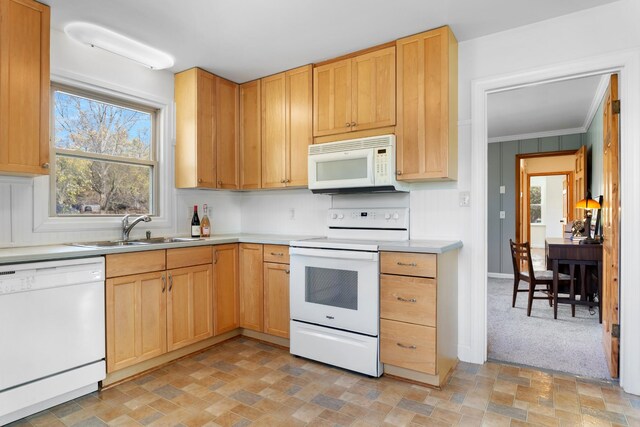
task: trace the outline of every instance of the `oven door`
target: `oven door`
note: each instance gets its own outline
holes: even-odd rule
[[[373,252],[303,248],[290,248],[291,261],[290,296],[290,305],[291,319],[374,336],[378,336],[379,312],[379,253]]]
[[[374,153],[374,149],[362,149],[358,150],[342,151],[331,153],[309,155],[308,160],[308,184],[310,190],[334,189],[339,188],[373,187],[375,184],[375,176]]]

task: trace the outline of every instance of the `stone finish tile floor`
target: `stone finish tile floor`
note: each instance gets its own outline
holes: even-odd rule
[[[640,397],[626,394],[615,384],[497,363],[478,365],[460,363],[446,386],[441,391],[385,377],[374,379],[292,356],[285,350],[245,338],[237,338],[149,373],[134,380],[77,399],[15,422],[11,426],[175,426],[184,427],[217,426],[519,426],[531,425],[552,426],[640,426]]]

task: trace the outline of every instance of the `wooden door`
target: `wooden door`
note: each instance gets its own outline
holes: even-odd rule
[[[397,152],[396,156],[398,180],[415,181],[429,179],[455,179],[457,172],[457,43],[448,26],[396,41],[397,65],[397,116],[396,137]]]
[[[0,171],[9,173],[30,174],[48,174],[49,166],[49,82],[50,7],[32,0],[1,0],[0,5]]]
[[[618,76],[613,74],[606,92],[603,113],[603,145],[604,149],[603,164],[603,174],[604,190],[602,212],[603,238],[603,265],[602,302],[603,344],[611,376],[615,378],[619,376],[619,336],[613,331],[619,328],[619,246],[620,239],[619,212],[620,205],[619,184],[619,110],[614,110],[614,105],[618,99]]]
[[[239,247],[239,288],[240,310],[240,326],[247,329],[263,332],[264,300],[263,271],[263,245],[259,244],[248,244],[242,243]]]
[[[286,186],[307,186],[308,180],[308,146],[313,143],[312,124],[313,115],[312,110],[312,66],[308,65],[286,72],[286,162]]]
[[[264,332],[268,334],[289,338],[289,284],[290,270],[289,264],[264,263]]]
[[[151,273],[113,278],[106,280],[106,316],[107,372],[110,373],[160,355],[167,351],[166,330],[166,276],[164,271]]]
[[[587,155],[586,146],[582,146],[579,150],[576,151],[575,157],[574,180],[574,195],[576,202],[583,200],[587,197]],[[579,219],[584,218],[584,209],[576,209],[574,205],[574,218]]]
[[[319,136],[343,133],[351,131],[352,113],[351,99],[352,95],[352,59],[347,59],[315,67],[313,73],[313,136]]]
[[[257,189],[261,188],[261,97],[261,80],[255,80],[241,85],[239,91],[240,127],[239,131],[240,155],[240,189]]]
[[[235,83],[216,76],[216,141],[217,153],[216,157],[217,167],[217,182],[216,187],[222,189],[239,189],[239,174],[238,167],[239,161],[238,142],[239,111],[238,106],[239,86]]]
[[[355,57],[352,61],[352,117],[351,130],[362,130],[395,125],[396,121],[396,47],[390,47]]]
[[[261,79],[262,93],[262,178],[262,188],[274,188],[285,187],[286,167],[286,72]]]
[[[194,343],[213,336],[212,315],[213,300],[212,295],[212,268],[210,264],[167,270],[168,282],[167,319],[167,331],[168,349],[171,351]]]
[[[239,308],[238,285],[238,244],[213,246],[214,298],[214,336],[230,331],[239,327]]]
[[[529,178],[527,170],[526,160],[520,160],[520,178],[519,182],[520,186],[519,191],[519,198],[520,208],[519,213],[520,231],[519,242],[521,243],[529,241],[529,231],[530,227],[529,220],[530,209],[529,202],[529,190],[528,186]]]

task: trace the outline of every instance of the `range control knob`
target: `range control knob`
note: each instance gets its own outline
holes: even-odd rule
[[[339,216],[335,213],[333,213],[332,215],[331,213],[331,218],[334,219],[335,219]]]
[[[344,215],[343,214],[339,214],[338,216],[338,220],[339,218],[340,220],[344,218]]]
[[[399,215],[397,212],[393,214],[393,218],[394,220],[398,220],[399,219]]]
[[[391,214],[387,213],[385,213],[385,220],[389,220],[391,218]]]

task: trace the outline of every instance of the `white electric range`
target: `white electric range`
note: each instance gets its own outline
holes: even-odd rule
[[[361,208],[357,209],[330,209],[328,213],[328,237],[291,242],[290,312],[291,316],[290,353],[376,377],[383,375],[382,365],[379,360],[379,248],[380,242],[409,240],[409,210],[405,208]]]

